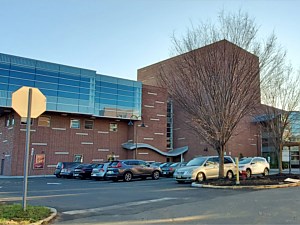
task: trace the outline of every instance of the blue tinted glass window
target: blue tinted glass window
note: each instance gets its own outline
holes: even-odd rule
[[[119,95],[118,98],[118,100],[125,101],[133,101],[134,100],[133,97],[123,96]]]
[[[38,69],[36,69],[36,73],[39,74],[41,74],[53,77],[58,77],[59,74],[57,73],[59,72],[49,71]]]
[[[76,76],[67,74],[60,73],[59,77],[60,75],[60,78],[68,79],[75,80],[78,81],[76,82],[80,81],[80,76]]]
[[[133,89],[133,86],[130,86],[122,85],[118,84],[118,88],[122,90],[133,91],[134,87]]]
[[[89,83],[90,82],[90,78],[81,76],[80,78],[82,82],[83,81]]]
[[[90,83],[84,82],[81,81],[80,83],[80,87],[89,88],[90,88]]]
[[[80,82],[79,84],[79,81],[71,80],[63,79],[59,79],[59,83],[62,84],[74,86],[79,86]]]
[[[36,76],[36,80],[39,81],[44,81],[52,83],[58,83],[58,78],[56,77],[52,77],[48,76],[40,75],[37,74]]]
[[[22,67],[15,65],[11,64],[11,70],[24,71],[24,72],[35,73],[35,68],[26,67]]]
[[[81,88],[80,89],[80,93],[87,94],[91,93],[90,92],[90,90],[89,89]]]
[[[101,81],[101,86],[104,87],[115,88],[116,90],[118,85],[114,83],[105,82]]]
[[[34,87],[34,81],[30,80],[26,80],[13,78],[10,78],[9,82],[11,83],[9,84],[12,84],[24,86],[29,86]]]
[[[79,98],[79,94],[75,93],[72,93],[59,91],[58,94],[59,97],[71,98],[75,98],[78,99]]]
[[[118,94],[123,95],[129,96],[133,96],[135,94],[132,92],[130,92],[122,90],[118,90]]]
[[[56,84],[42,82],[36,81],[35,83],[35,87],[40,88],[51,89],[56,90],[58,89],[58,85]]]
[[[44,89],[42,88],[40,88],[40,91],[46,96],[57,96],[57,91]]]
[[[0,75],[0,82],[3,83],[8,83],[8,81],[9,77],[3,76]]]
[[[118,89],[117,91],[117,89],[113,89],[109,88],[101,87],[101,92],[115,94],[117,94]]]
[[[85,100],[89,100],[89,95],[80,94],[80,99]]]
[[[57,105],[57,110],[63,112],[79,112],[78,110],[78,106],[76,105],[58,104]]]
[[[10,69],[10,64],[8,64],[0,63],[0,68]]]
[[[115,95],[103,93],[100,93],[100,98],[115,99],[116,101],[118,96],[116,95]]]
[[[10,76],[13,77],[17,78],[26,79],[34,80],[35,78],[35,74],[21,72],[15,71],[10,71]]]
[[[63,85],[59,85],[58,89],[63,91],[74,92],[79,93],[79,88],[70,86]]]
[[[62,97],[58,97],[58,98],[57,102],[60,103],[62,103],[68,105],[74,105],[78,106],[79,99],[78,101],[78,99],[74,99]]]
[[[8,84],[4,84],[0,83],[0,90],[7,90],[8,88]]]
[[[23,86],[24,85],[20,86],[22,85],[14,85],[10,84],[8,88],[8,91],[14,92],[15,91]]]
[[[130,107],[134,107],[134,103],[130,102],[125,102],[119,101],[116,103],[120,106]]]
[[[9,70],[1,69],[0,70],[0,76],[3,75],[8,76],[9,74]]]
[[[101,104],[105,104],[114,105],[114,107],[116,107],[117,101],[116,100],[108,99],[101,99],[100,102]]]

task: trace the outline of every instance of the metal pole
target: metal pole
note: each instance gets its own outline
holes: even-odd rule
[[[138,135],[137,130],[137,123],[135,126],[136,131],[135,129],[136,143],[136,144],[135,148],[136,146],[135,151],[135,159],[137,159],[137,150],[138,146],[137,141],[138,143],[138,138],[137,133]]]
[[[30,140],[30,135],[31,117],[31,110],[32,94],[32,90],[33,89],[29,88],[28,97],[28,108],[27,115],[26,134],[26,143],[24,161],[24,172],[23,191],[23,203],[22,201],[23,210],[26,211],[26,207],[27,189],[28,169],[29,152]]]
[[[236,167],[236,185],[239,185],[240,184],[239,175],[239,159],[237,156],[235,159],[237,169]]]

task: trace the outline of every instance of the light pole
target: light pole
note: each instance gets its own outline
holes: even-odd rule
[[[138,124],[134,122],[133,124],[131,120],[128,124],[128,125],[132,126],[133,125],[135,130],[134,134],[135,133],[134,137],[135,141],[135,157],[133,158],[137,159],[138,147],[138,127],[146,127],[146,126],[143,121],[143,117],[141,116],[132,115],[131,118],[132,120],[133,118],[137,120],[140,119],[141,119],[141,124],[138,125]]]

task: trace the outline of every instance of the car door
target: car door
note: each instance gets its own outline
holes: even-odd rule
[[[204,166],[204,169],[206,178],[214,178],[218,177],[219,169],[218,157],[210,157],[212,158],[208,158]]]
[[[153,170],[153,168],[152,168],[144,161],[139,161],[139,165],[140,175],[147,175],[145,176],[151,175],[151,174]]]
[[[261,172],[259,172],[260,168],[260,164],[258,159],[256,158],[254,158],[251,162],[251,166],[252,174],[257,174]]]

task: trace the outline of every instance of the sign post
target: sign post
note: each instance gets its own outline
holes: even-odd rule
[[[43,113],[46,109],[46,97],[36,88],[27,87],[23,86],[12,94],[12,108],[22,117],[27,117],[26,124],[26,142],[25,147],[24,166],[24,170],[23,193],[23,197],[22,206],[24,211],[26,211],[27,188],[28,172],[29,149],[30,145],[30,134],[31,118],[36,118]]]

